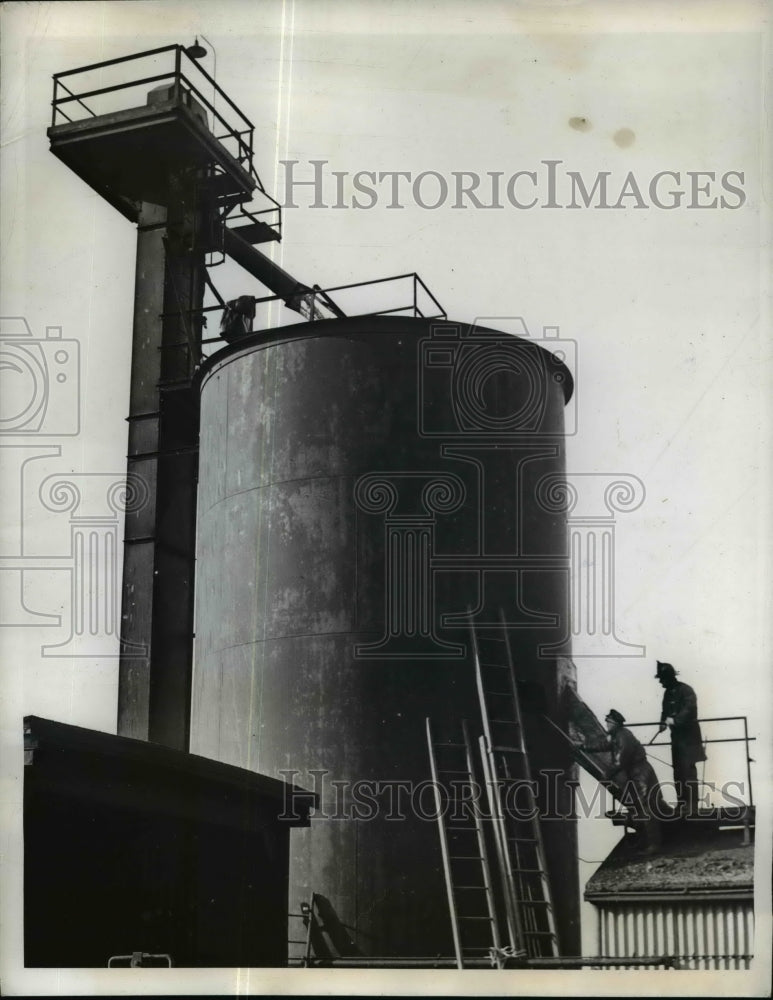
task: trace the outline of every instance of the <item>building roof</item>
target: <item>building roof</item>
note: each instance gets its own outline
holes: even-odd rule
[[[153,743],[87,729],[29,715],[25,720],[25,771],[32,774],[37,787],[56,793],[97,801],[114,808],[139,810],[154,809],[195,818],[204,816],[222,823],[240,825],[257,809],[265,815],[273,815],[286,826],[308,826],[310,810],[317,804],[317,795],[273,777]]]
[[[714,831],[702,832],[694,836],[668,839],[659,853],[645,857],[634,850],[634,837],[625,835],[586,884],[585,898],[592,902],[609,902],[616,898],[629,901],[633,899],[671,899],[675,897],[752,898],[754,875],[754,843],[744,844],[742,830],[721,830],[717,827]]]

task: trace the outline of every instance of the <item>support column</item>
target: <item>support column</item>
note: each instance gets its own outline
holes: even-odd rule
[[[126,514],[121,638],[129,645],[146,649],[144,658],[123,657],[119,671],[118,734],[153,741],[186,751],[188,747],[192,645],[196,491],[198,458],[198,405],[190,384],[200,350],[201,318],[190,313],[203,304],[203,251],[194,250],[197,218],[194,187],[190,177],[171,179],[169,208],[144,203],[139,215],[127,470],[145,484],[150,502],[140,511]]]

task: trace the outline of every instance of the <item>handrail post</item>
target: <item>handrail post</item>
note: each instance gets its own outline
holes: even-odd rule
[[[313,934],[314,914],[314,907],[316,899],[316,893],[312,892],[309,907],[307,934],[303,963],[303,967],[308,968],[311,963],[311,955],[313,943],[312,932]]]
[[[753,805],[753,801],[751,775],[751,769],[750,765],[751,761],[749,750],[749,742],[747,717],[743,715],[744,737],[747,773],[748,795],[750,809]]]
[[[175,65],[174,76],[173,99],[176,104],[180,101],[180,89],[181,67],[181,58],[182,46],[176,44],[175,49]]]

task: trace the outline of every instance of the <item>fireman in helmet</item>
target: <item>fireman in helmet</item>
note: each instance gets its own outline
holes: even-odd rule
[[[698,718],[696,694],[690,686],[677,680],[675,668],[669,663],[657,661],[656,677],[664,689],[661,718],[659,732],[670,729],[674,780],[680,810],[689,815],[696,813],[698,801],[697,762],[706,760]]]
[[[642,825],[644,836],[644,853],[651,854],[656,852],[661,842],[659,819],[664,817],[664,805],[656,775],[647,758],[645,749],[629,729],[625,728],[625,717],[613,707],[604,719],[608,734],[606,740],[591,744],[581,744],[580,749],[591,752],[607,752],[612,754],[612,767],[609,778],[621,791],[621,801]]]

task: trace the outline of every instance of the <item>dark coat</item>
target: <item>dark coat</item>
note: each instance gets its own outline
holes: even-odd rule
[[[675,720],[671,730],[672,754],[676,765],[677,758],[684,763],[692,764],[707,759],[702,744],[702,736],[697,717],[697,698],[694,691],[689,685],[678,681],[664,691],[661,718],[663,724],[668,716]]]
[[[645,749],[628,728],[620,727],[603,741],[597,741],[592,744],[586,744],[585,749],[592,752],[608,752],[612,754],[612,769],[610,775],[616,783],[623,784],[628,780],[641,781],[651,787],[657,784],[656,776],[647,758]]]

